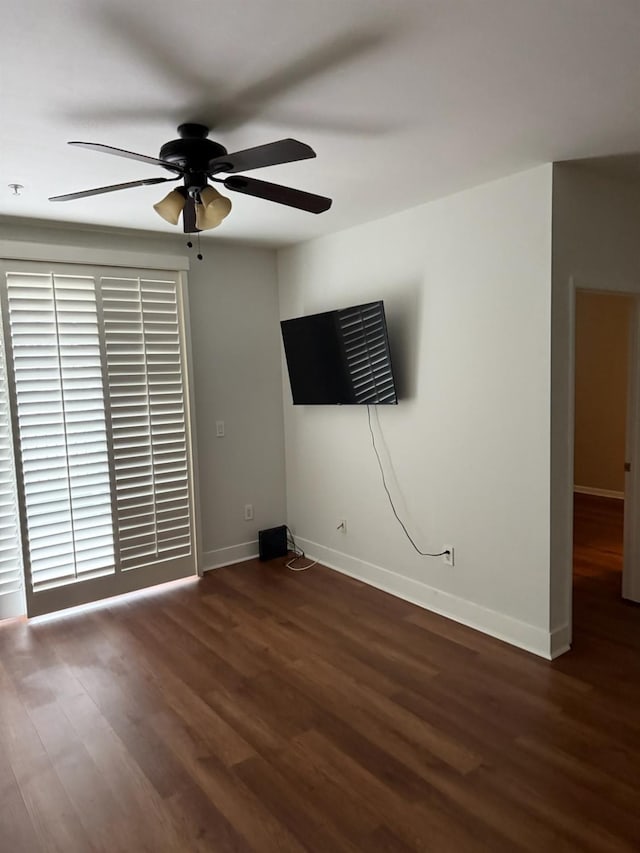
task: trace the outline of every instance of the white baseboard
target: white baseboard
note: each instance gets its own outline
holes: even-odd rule
[[[296,535],[296,541],[304,550],[307,556],[334,570],[367,583],[377,588],[530,652],[547,659],[560,654],[560,637],[554,654],[551,634],[543,629],[429,586],[421,582],[306,539]]]
[[[571,649],[571,626],[566,624],[551,632],[550,655],[551,659],[555,659]]]
[[[206,552],[203,553],[202,557],[203,567],[202,571],[205,572],[258,557],[258,540],[251,541]]]
[[[619,499],[624,500],[624,492],[613,490],[609,490],[586,486],[574,485],[574,491],[575,493],[601,497]]]

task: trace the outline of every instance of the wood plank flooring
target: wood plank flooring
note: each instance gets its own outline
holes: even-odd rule
[[[219,570],[198,581],[178,584],[87,611],[36,623],[16,622],[0,626],[0,850],[7,853],[114,851],[217,851],[406,853],[410,851],[638,851],[640,845],[640,609],[619,600],[620,544],[616,545],[616,508],[585,502],[577,505],[575,650],[551,664],[321,567],[295,575],[277,563],[252,562]]]

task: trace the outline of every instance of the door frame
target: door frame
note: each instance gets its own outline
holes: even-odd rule
[[[637,520],[640,507],[640,294],[625,294],[633,296],[634,302],[629,333],[627,406],[625,463],[630,467],[630,471],[625,470],[624,509],[624,529],[622,593],[623,598],[640,603],[640,537]]]
[[[625,443],[625,462],[630,463],[630,471],[625,473],[624,496],[624,525],[622,595],[625,599],[640,601],[640,531],[633,521],[640,513],[640,283],[613,282],[609,284],[572,278],[570,282],[569,315],[570,336],[569,359],[569,432],[568,439],[571,503],[573,509],[575,436],[576,324],[576,304],[578,291],[607,295],[622,295],[633,298],[634,303],[629,334],[626,430]],[[573,555],[569,567],[569,600],[571,604],[570,612],[572,618]],[[569,517],[570,544],[573,550],[573,511]]]

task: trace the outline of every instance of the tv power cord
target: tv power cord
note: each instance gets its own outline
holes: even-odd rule
[[[377,447],[371,419],[371,407],[367,403],[368,424],[372,442],[373,449],[376,456],[382,479],[383,486],[387,495],[392,510],[405,535],[417,553],[422,556],[429,557],[438,557],[450,555],[450,551],[446,550],[436,553],[423,552],[418,547],[408,531],[406,526],[400,517],[397,511],[387,484],[383,466]]]
[[[304,551],[297,546],[293,535],[288,526],[286,526],[287,534],[287,542],[289,549],[293,551],[294,555],[294,558],[286,563],[286,567],[292,571],[297,572],[304,571],[316,565],[318,560],[309,561],[307,565],[301,566],[295,566],[296,561],[302,559],[307,559]]]

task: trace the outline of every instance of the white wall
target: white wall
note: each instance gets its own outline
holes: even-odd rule
[[[571,369],[574,340],[574,314],[575,288],[640,294],[640,242],[637,237],[640,218],[640,182],[592,166],[564,163],[553,166],[553,276],[552,299],[552,449],[551,472],[551,625],[557,635],[564,633],[569,643],[571,635],[573,476],[573,411],[574,377]]]
[[[279,324],[275,252],[263,249],[228,247],[210,251],[209,270],[200,271],[195,260],[189,275],[191,294],[191,321],[197,416],[202,525],[208,566],[257,554],[257,530],[286,522],[284,463],[284,444]],[[215,438],[215,420],[225,421],[225,438]],[[254,521],[244,521],[244,507],[248,502],[254,506]]]
[[[401,398],[399,406],[374,410],[383,436],[386,464],[397,504],[422,550],[440,551],[445,543],[455,547],[456,567],[416,555],[391,514],[369,439],[366,409],[357,407],[293,407],[285,377],[285,420],[288,520],[306,550],[326,563],[538,653],[549,655],[549,458],[550,452],[551,166],[545,166],[380,220],[279,252],[280,309],[283,318],[384,298]],[[335,530],[341,517],[347,518],[347,534]]]
[[[0,239],[159,254],[190,255],[191,261],[188,283],[191,318],[201,517],[201,546],[205,553],[204,567],[257,554],[257,529],[285,522],[285,500],[282,389],[275,252],[211,240],[203,241],[204,260],[200,263],[187,248],[184,236],[171,237],[147,233],[104,230],[0,219]],[[215,439],[215,421],[225,420],[226,437]],[[253,503],[255,516],[252,522],[244,522],[244,504]]]

